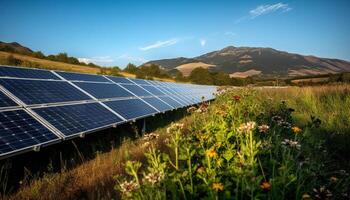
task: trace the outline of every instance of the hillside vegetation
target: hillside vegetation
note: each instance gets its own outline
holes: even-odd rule
[[[16,193],[3,197],[7,199],[54,199],[58,197],[66,199],[116,199],[120,198],[127,199],[344,199],[348,199],[350,194],[349,186],[350,184],[348,156],[350,152],[350,108],[344,105],[350,105],[350,85],[337,85],[333,86],[275,88],[247,88],[241,89],[223,88],[215,101],[187,109],[188,116],[177,122],[145,135],[135,141],[126,141],[122,146],[104,154],[96,153],[96,158],[79,166],[72,170],[46,174],[41,178],[24,183]]]

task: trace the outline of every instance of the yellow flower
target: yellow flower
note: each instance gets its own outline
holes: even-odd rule
[[[266,190],[266,191],[271,189],[271,184],[267,181],[265,181],[260,184],[261,189]]]
[[[333,176],[330,178],[330,181],[334,183],[338,181],[338,178]]]
[[[222,191],[224,188],[223,184],[219,182],[216,182],[212,184],[212,186],[213,190],[218,191]]]
[[[292,128],[293,132],[296,134],[297,134],[299,133],[303,130],[299,128],[300,127],[295,126],[293,127]]]
[[[211,150],[207,150],[206,153],[206,155],[211,158],[214,157],[216,157],[217,154],[216,154],[215,150],[209,149]]]
[[[302,199],[304,200],[311,199],[311,196],[309,194],[305,193],[302,195]]]

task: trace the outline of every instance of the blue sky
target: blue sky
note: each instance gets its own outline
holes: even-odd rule
[[[192,57],[231,45],[236,46],[269,47],[290,52],[317,56],[350,60],[350,1],[316,1],[312,0],[276,1],[235,1],[231,0],[225,1],[204,0],[192,1],[187,0],[161,1],[132,1],[82,1],[0,0],[1,15],[0,20],[0,41],[11,42],[15,41],[31,48],[36,51],[40,50],[46,54],[55,54],[59,52],[65,52],[82,60],[106,66],[112,66],[117,65],[123,67],[129,62],[140,64],[149,60],[178,57]]]

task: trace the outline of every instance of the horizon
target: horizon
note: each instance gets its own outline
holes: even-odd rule
[[[0,20],[0,41],[9,42],[17,42],[35,51],[42,51],[45,55],[65,52],[81,61],[90,62],[105,66],[117,66],[124,68],[127,63],[141,64],[151,60],[168,59],[178,57],[194,57],[229,46],[242,47],[255,47],[270,48],[291,53],[350,61],[350,28],[349,23],[350,15],[347,11],[350,2],[342,1],[329,2],[323,1],[254,1],[238,3],[226,1],[219,2],[197,1],[188,2],[184,1],[170,2],[153,1],[149,2],[97,2],[85,1],[73,2],[65,1],[55,2],[33,1],[8,1],[3,3],[3,14]]]

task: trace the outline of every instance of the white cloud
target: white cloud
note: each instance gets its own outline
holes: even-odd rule
[[[203,46],[201,47],[205,46],[207,41],[204,39],[200,39],[199,41],[201,46]]]
[[[146,51],[152,49],[164,47],[173,45],[179,42],[180,41],[176,38],[172,38],[174,39],[170,39],[165,41],[158,41],[153,44],[143,47],[138,48],[143,51]]]
[[[103,65],[104,64],[108,64],[114,62],[114,60],[109,56],[95,56],[97,57],[85,58],[78,58],[79,62],[83,62],[87,64],[90,63],[99,64]]]
[[[277,4],[269,5],[270,4],[265,5],[261,5],[252,10],[249,11],[249,16],[250,14],[251,19],[253,19],[259,16],[263,15],[280,10],[280,11],[285,12],[290,11],[292,9],[288,4],[280,3],[275,3]]]
[[[115,59],[119,60],[123,60],[131,63],[140,64],[147,62],[149,61],[145,59],[144,58],[132,56],[128,54],[123,54]]]

